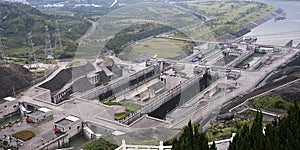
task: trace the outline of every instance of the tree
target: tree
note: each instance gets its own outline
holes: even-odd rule
[[[263,149],[270,150],[277,149],[275,150],[298,149],[300,146],[300,141],[299,143],[300,135],[300,128],[299,130],[300,122],[300,111],[298,103],[295,102],[293,107],[288,111],[288,115],[286,117],[275,119],[272,123],[267,125],[265,129],[265,134],[263,134],[262,113],[258,112],[254,121],[251,127],[245,125],[239,133],[237,133],[229,147],[229,150],[240,150],[249,149],[258,150]]]
[[[100,138],[100,139],[93,141],[90,143],[84,146],[84,150],[113,150],[117,148],[119,146],[115,144],[105,140],[106,139]]]
[[[173,140],[173,144],[172,150],[210,150],[215,150],[216,148],[215,143],[210,147],[209,148],[208,141],[208,140],[205,133],[201,133],[200,130],[200,126],[198,125],[193,125],[190,120],[188,124],[188,125],[183,128],[183,131],[180,137]]]

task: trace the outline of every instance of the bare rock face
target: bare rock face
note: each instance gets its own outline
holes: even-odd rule
[[[17,93],[25,89],[31,85],[32,78],[33,74],[27,69],[19,65],[13,64],[9,64],[8,66],[4,67],[0,67],[0,97],[4,97],[13,95],[14,92]]]

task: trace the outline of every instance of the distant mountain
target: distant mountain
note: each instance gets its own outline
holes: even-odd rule
[[[64,52],[60,51],[57,51],[57,55],[64,53],[71,53],[75,51],[77,47],[76,40],[82,36],[87,30],[91,25],[91,23],[84,19],[68,16],[64,16],[56,15],[58,16],[44,14],[39,10],[28,5],[23,4],[19,3],[10,3],[6,2],[4,3],[0,3],[0,26],[1,30],[0,32],[1,36],[5,37],[4,44],[8,47],[6,53],[11,56],[18,57],[26,57],[26,53],[28,52],[28,44],[27,33],[32,32],[33,40],[38,53],[42,54],[45,37],[45,26],[47,25],[49,28],[49,32],[51,36],[52,45],[54,45],[55,21],[58,21],[60,30],[61,37],[63,44],[64,48]]]
[[[115,1],[113,0],[27,0],[30,5],[47,5],[47,4],[51,5],[60,3],[65,5],[66,6],[70,6],[74,5],[73,6],[77,4],[91,4],[102,5],[104,7],[108,7]]]
[[[17,2],[25,4],[29,4],[27,0],[0,0],[0,2]]]

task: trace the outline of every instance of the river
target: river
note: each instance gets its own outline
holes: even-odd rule
[[[253,29],[252,30],[251,32],[246,35],[253,36],[257,36],[258,40],[257,41],[258,44],[267,44],[279,46],[285,45],[289,40],[294,40],[294,46],[296,46],[300,41],[300,1],[297,2],[293,1],[283,1],[263,0],[258,0],[258,1],[282,8],[286,13],[286,19],[284,20],[279,20],[275,22],[274,19],[272,19],[257,27]]]

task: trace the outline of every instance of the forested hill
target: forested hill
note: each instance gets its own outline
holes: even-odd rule
[[[70,52],[75,51],[77,47],[76,40],[82,36],[87,30],[91,24],[87,21],[83,19],[69,16],[57,16],[47,15],[42,13],[37,9],[30,6],[19,3],[8,3],[0,3],[0,26],[1,30],[0,32],[1,36],[5,37],[4,44],[7,48],[6,53],[11,56],[18,57],[25,56],[28,51],[27,33],[32,32],[33,42],[38,52],[42,53],[42,48],[44,44],[45,36],[45,26],[48,25],[52,43],[54,46],[55,21],[58,20],[61,35],[62,43],[63,41],[64,50]],[[61,54],[63,51],[57,51],[56,54]]]

